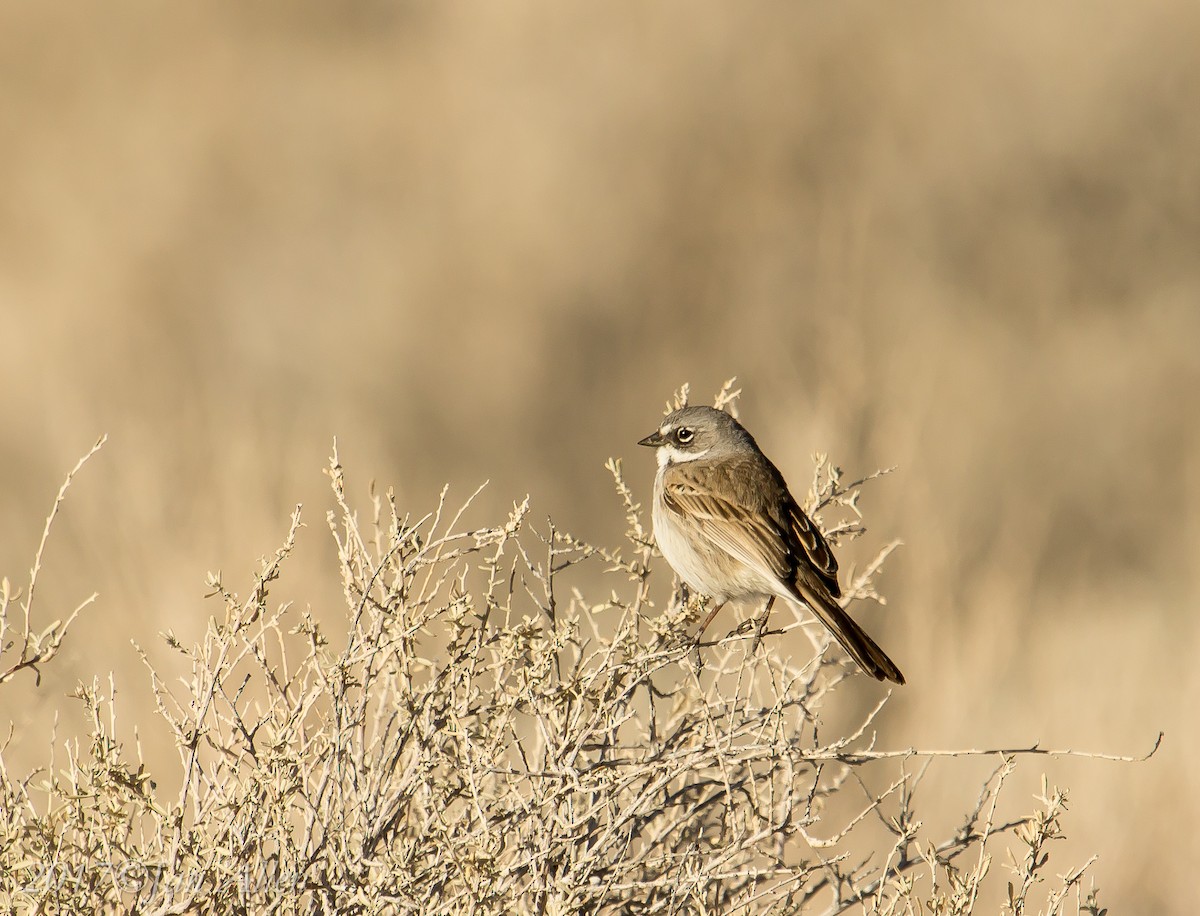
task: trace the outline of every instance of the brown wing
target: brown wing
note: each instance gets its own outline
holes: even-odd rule
[[[742,475],[748,473],[758,478],[754,490],[764,498],[757,509],[770,515],[783,534],[794,563],[789,580],[794,583],[807,568],[811,570],[834,598],[841,597],[841,592],[837,577],[838,565],[830,547],[817,525],[805,514],[791,494],[781,473],[765,456],[761,456],[761,462],[746,461],[739,471]]]
[[[790,540],[770,512],[766,511],[760,492],[743,474],[743,470],[727,462],[719,464],[680,463],[672,466],[665,471],[663,496],[667,508],[676,513],[700,536],[765,576],[789,582],[795,569]]]
[[[840,597],[841,592],[837,577],[838,564],[826,540],[816,525],[789,495],[788,518],[788,529],[793,550],[798,558],[798,565],[803,564],[801,558],[806,558],[825,586],[833,597]]]

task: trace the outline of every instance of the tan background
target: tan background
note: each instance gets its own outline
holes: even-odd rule
[[[443,4],[362,3],[0,4],[0,509],[0,571],[22,582],[60,477],[102,431],[112,439],[74,489],[47,557],[40,601],[45,623],[94,589],[101,593],[36,691],[30,679],[0,694],[0,718],[17,720],[21,761],[41,759],[54,709],[68,734],[82,711],[64,696],[77,678],[117,669],[123,706],[161,760],[131,637],[151,646],[162,628],[194,636],[217,606],[202,599],[204,572],[220,567],[236,589],[282,538],[291,506],[304,501],[309,527],[285,588],[327,616],[341,613],[324,513],[329,504],[321,469],[335,434],[356,493],[374,477],[424,512],[447,480],[461,496],[491,477],[474,520],[485,524],[529,491],[536,511],[584,537],[615,544],[624,525],[602,461],[624,456],[632,485],[648,495],[652,458],[634,447],[683,380],[704,400],[735,373],[745,388],[741,415],[799,490],[808,484],[813,451],[828,451],[851,473],[899,465],[864,501],[870,535],[845,553],[847,564],[895,536],[906,542],[882,582],[890,607],[863,615],[910,677],[888,710],[880,742],[896,748],[1044,744],[1137,753],[1166,729],[1162,752],[1147,765],[1026,761],[1016,804],[1024,808],[1043,768],[1074,791],[1058,872],[1097,854],[1101,901],[1117,912],[1192,912],[1200,798],[1196,595],[1200,581],[1200,223],[1199,6],[1186,0],[993,4],[789,3]],[[980,773],[939,764],[928,801],[963,811]]]

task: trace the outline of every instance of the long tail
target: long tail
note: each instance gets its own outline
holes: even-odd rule
[[[807,582],[802,578],[794,584],[798,598],[813,611],[838,642],[864,671],[879,680],[887,680],[901,685],[905,683],[904,676],[896,665],[878,645],[846,612],[826,590],[818,585]]]

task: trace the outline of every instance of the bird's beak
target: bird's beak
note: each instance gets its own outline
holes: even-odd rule
[[[658,447],[664,445],[666,440],[658,430],[639,441],[637,445],[649,447]]]

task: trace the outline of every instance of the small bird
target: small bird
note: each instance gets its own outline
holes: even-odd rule
[[[715,606],[701,626],[701,634],[727,600],[751,597],[767,599],[765,615],[777,597],[809,607],[861,668],[877,679],[903,684],[905,680],[899,668],[838,603],[837,562],[821,532],[797,504],[777,467],[764,455],[749,432],[728,413],[714,408],[698,406],[679,409],[666,416],[658,429],[637,444],[657,449],[658,470],[654,486],[653,521],[657,544],[668,563],[690,588],[713,599]]]

